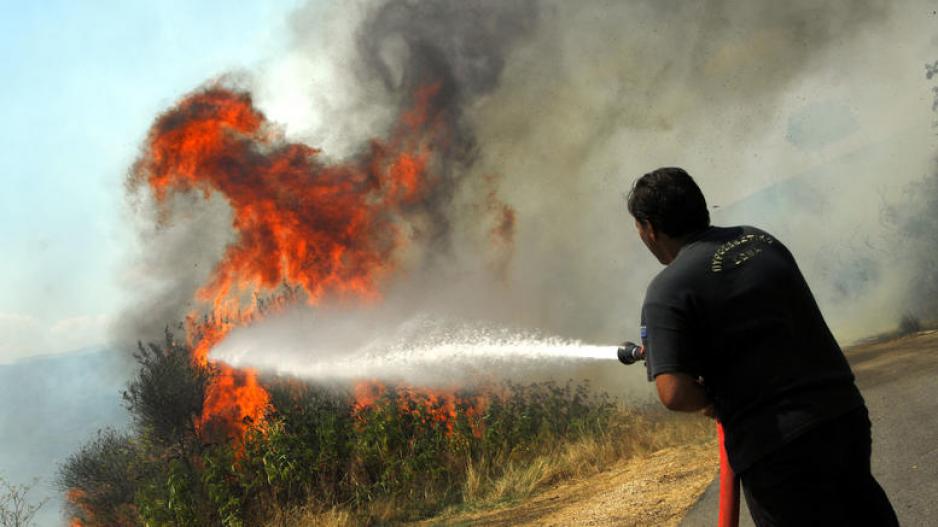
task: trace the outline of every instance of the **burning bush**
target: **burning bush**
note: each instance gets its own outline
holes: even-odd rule
[[[209,441],[195,425],[202,413],[202,393],[219,371],[191,360],[191,350],[167,337],[166,344],[143,346],[137,356],[140,370],[124,394],[135,424],[132,435],[106,430],[70,458],[61,468],[59,484],[67,493],[74,525],[260,525],[298,509],[327,510],[344,507],[363,519],[397,520],[424,516],[490,492],[485,489],[509,472],[582,440],[618,444],[615,455],[623,455],[645,436],[657,433],[644,412],[623,410],[606,396],[592,393],[586,384],[501,384],[473,390],[450,391],[399,385],[362,384],[356,389],[317,385],[290,379],[269,379],[263,384],[272,401],[264,421],[246,423],[245,436]],[[373,511],[381,503],[396,504],[380,514]]]
[[[144,457],[132,436],[112,430],[99,431],[96,438],[86,444],[77,452],[71,455],[59,471],[58,485],[66,494],[67,505],[66,511],[72,519],[72,525],[137,525],[139,516],[134,500],[142,474]]]

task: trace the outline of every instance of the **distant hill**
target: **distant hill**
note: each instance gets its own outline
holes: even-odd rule
[[[34,501],[45,495],[52,498],[36,521],[39,526],[64,525],[61,513],[61,497],[53,485],[58,466],[83,443],[104,427],[125,427],[129,425],[129,417],[122,406],[121,392],[132,369],[130,358],[117,352],[98,348],[57,355],[32,358],[0,366],[0,474],[10,482],[21,484],[38,477],[39,483],[30,495]]]

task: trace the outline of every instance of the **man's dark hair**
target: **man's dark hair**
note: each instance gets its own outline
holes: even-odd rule
[[[703,193],[688,173],[681,168],[673,167],[662,167],[644,175],[635,182],[627,198],[628,210],[633,217],[641,222],[648,221],[656,229],[672,237],[680,237],[694,233],[709,226],[710,222],[709,214]]]

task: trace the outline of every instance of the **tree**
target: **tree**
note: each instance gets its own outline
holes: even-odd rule
[[[136,378],[131,381],[123,395],[127,407],[137,427],[149,441],[162,446],[179,448],[181,454],[189,454],[189,444],[196,439],[195,420],[201,415],[206,388],[214,372],[209,365],[202,366],[193,362],[190,349],[176,342],[171,334],[167,332],[164,346],[138,344],[139,351],[134,355],[140,366]]]
[[[0,527],[27,527],[33,525],[32,520],[39,511],[47,502],[49,498],[43,498],[37,503],[31,503],[27,496],[38,480],[26,485],[19,485],[11,484],[0,476]]]

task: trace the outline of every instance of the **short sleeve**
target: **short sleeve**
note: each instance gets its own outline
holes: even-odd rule
[[[660,284],[654,284],[649,289],[642,310],[643,332],[645,336],[644,343],[646,350],[646,364],[649,380],[653,380],[659,374],[666,373],[681,372],[696,376],[700,374],[700,366],[699,349],[701,341],[696,334],[695,326],[687,297],[655,286]]]

